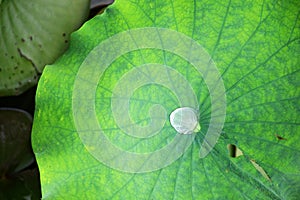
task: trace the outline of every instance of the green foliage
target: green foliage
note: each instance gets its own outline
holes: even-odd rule
[[[299,199],[300,182],[299,103],[299,33],[299,1],[203,1],[130,1],[120,0],[107,9],[103,15],[95,17],[72,35],[70,48],[55,64],[46,67],[38,85],[32,141],[40,171],[43,199]],[[90,152],[104,147],[85,145],[77,129],[75,117],[80,116],[87,121],[80,122],[89,125],[94,117],[87,114],[92,109],[107,138],[118,147],[129,151],[150,152],[163,147],[175,137],[176,133],[168,121],[158,136],[142,139],[129,137],[117,125],[111,110],[113,91],[117,83],[128,71],[146,63],[159,63],[167,65],[180,72],[196,92],[199,106],[201,131],[197,133],[191,145],[180,158],[168,166],[158,170],[146,173],[129,173],[114,169],[96,159]],[[142,27],[157,27],[170,29],[182,33],[196,41],[207,50],[216,64],[225,86],[227,102],[226,119],[222,134],[213,150],[204,158],[199,159],[199,150],[208,129],[211,117],[211,98],[205,81],[190,63],[171,52],[155,49],[143,49],[129,52],[119,57],[105,70],[103,60],[97,58],[95,48],[105,40],[120,32]],[[181,106],[173,92],[157,84],[149,84],[134,91],[129,102],[129,112],[134,122],[143,126],[151,123],[148,114],[149,109],[156,104],[163,105],[168,115],[176,108]],[[95,54],[91,62],[92,70],[85,75],[79,74],[82,66],[90,62],[89,58],[90,54]],[[230,157],[227,146],[233,143],[241,152],[238,157]],[[84,105],[74,114],[74,103],[78,100],[92,101],[88,106]],[[87,86],[78,91],[74,85],[80,78]],[[80,92],[85,99],[74,99]],[[117,53],[118,49],[108,52],[106,56]],[[98,71],[103,71],[100,78],[97,77]],[[176,89],[176,79],[171,81]],[[119,43],[108,43],[109,47]],[[87,132],[94,130],[92,126]]]
[[[70,33],[79,27],[86,18],[89,10],[89,0],[74,0],[52,2],[52,0],[40,0],[28,1],[4,0],[0,2],[0,92],[0,96],[16,95],[23,92],[36,84],[41,73],[45,65],[53,63],[68,47]]]
[[[0,108],[0,199],[22,199],[27,198],[35,200],[41,196],[38,173],[38,169],[31,169],[27,168],[34,162],[34,156],[31,148],[30,147],[30,137],[32,122],[32,117],[27,112],[18,109]]]

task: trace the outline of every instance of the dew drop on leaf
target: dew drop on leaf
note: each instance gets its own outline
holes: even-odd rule
[[[198,120],[198,113],[195,109],[188,107],[181,107],[183,108],[178,108],[173,111],[170,116],[170,122],[172,126],[178,133],[183,134],[192,134],[192,133],[200,131],[200,126]]]

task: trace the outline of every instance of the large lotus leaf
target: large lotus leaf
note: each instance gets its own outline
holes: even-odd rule
[[[66,0],[62,1],[40,0],[27,1],[5,0],[0,2],[0,91],[0,96],[9,95],[16,95],[35,85],[45,65],[54,62],[58,56],[62,54],[68,46],[70,33],[79,27],[86,18],[89,10],[89,0]]]
[[[70,49],[53,65],[47,66],[38,85],[32,142],[41,174],[43,199],[267,199],[299,199],[300,179],[299,106],[299,33],[299,1],[279,1],[275,0],[255,1],[181,1],[131,1],[119,0],[109,7],[103,15],[95,17],[72,35]],[[179,135],[170,124],[169,117],[178,107],[190,107],[195,111],[179,115],[185,123],[177,123],[197,133]],[[195,119],[199,119],[201,129],[190,126]]]

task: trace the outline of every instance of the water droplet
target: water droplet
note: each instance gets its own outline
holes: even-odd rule
[[[173,127],[178,133],[185,134],[192,134],[192,133],[200,131],[200,127],[198,119],[198,113],[195,109],[188,107],[181,107],[183,108],[178,108],[171,113],[170,118],[170,122]]]

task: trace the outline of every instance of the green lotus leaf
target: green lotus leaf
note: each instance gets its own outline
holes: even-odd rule
[[[72,34],[70,49],[54,64],[46,67],[38,85],[32,143],[40,171],[43,199],[254,199],[299,199],[300,180],[299,105],[300,89],[299,58],[300,46],[299,1],[278,1],[274,0],[256,1],[158,1],[130,1],[120,0],[106,9],[105,13],[90,20],[78,31]],[[193,123],[197,117],[200,127],[195,129],[188,119],[183,120],[192,131],[177,133],[170,123],[169,115],[179,107],[192,107],[193,115],[188,114]],[[176,124],[180,127],[185,126],[177,120]]]
[[[4,0],[0,2],[0,92],[0,96],[15,95],[19,94],[36,84],[39,77],[42,72],[45,65],[52,63],[65,51],[69,44],[69,37],[70,33],[79,27],[86,18],[89,10],[89,0],[63,1],[51,1],[47,0],[27,1]]]

